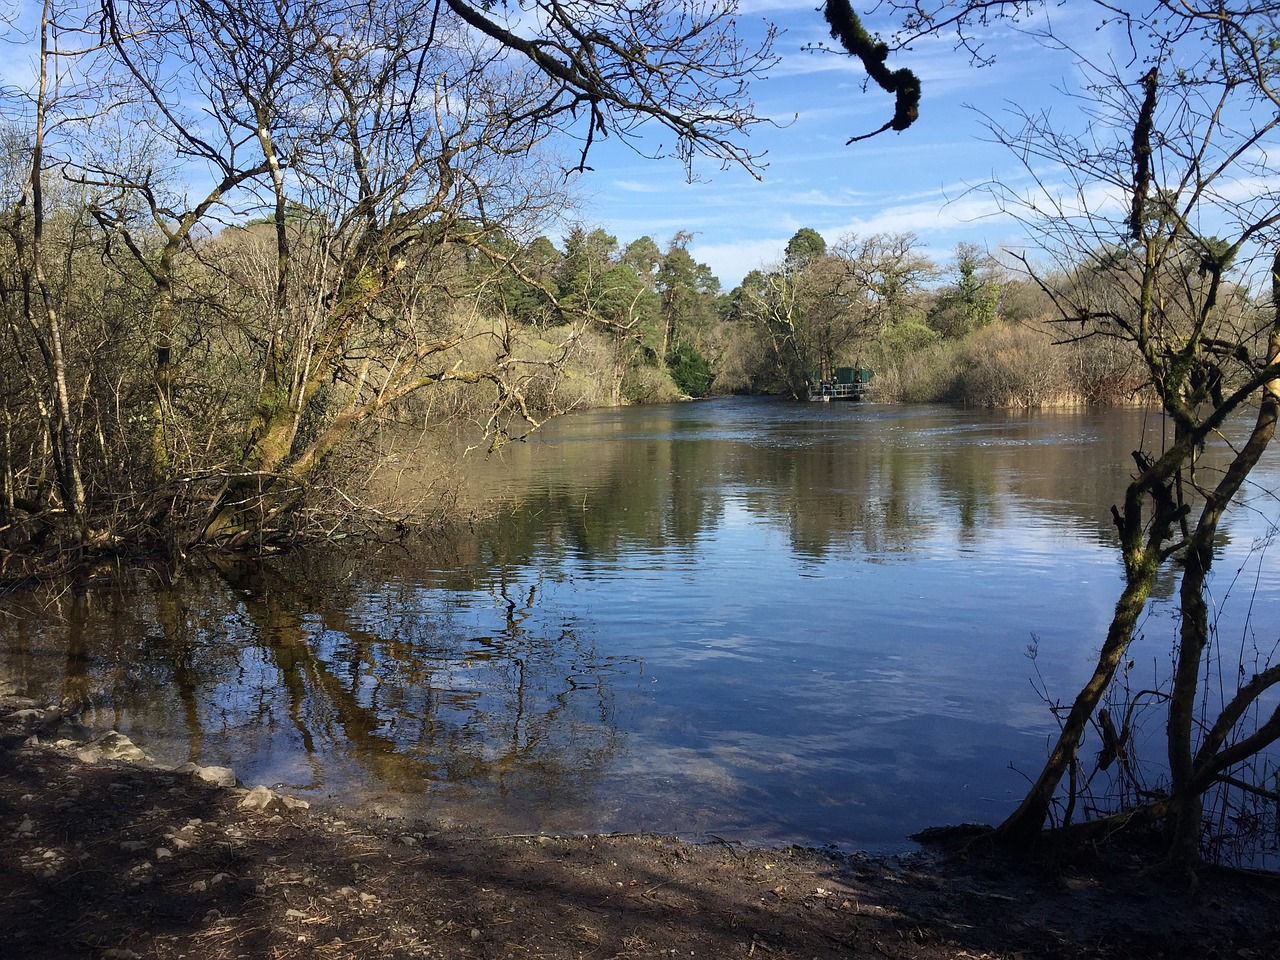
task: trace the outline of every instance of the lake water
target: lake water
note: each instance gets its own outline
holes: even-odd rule
[[[233,766],[245,783],[266,783],[311,800],[345,802],[513,832],[643,831],[756,842],[795,842],[880,851],[904,848],[907,834],[932,824],[1003,819],[1037,770],[1056,725],[1043,696],[1069,700],[1087,674],[1122,584],[1108,509],[1122,493],[1139,438],[1159,434],[1159,419],[1142,411],[1003,413],[936,408],[729,400],[573,414],[473,469],[469,493],[501,502],[497,518],[455,537],[382,546],[345,541],[269,562],[194,570],[169,586],[144,571],[84,594],[26,595],[0,608],[0,683],[27,695],[76,699],[88,726],[119,728],[160,760]],[[1280,642],[1280,586],[1266,552],[1275,499],[1250,492],[1251,506],[1226,526],[1215,591],[1224,648]],[[1133,654],[1135,683],[1156,683],[1166,670],[1175,628],[1166,607],[1176,581],[1169,573]],[[1262,490],[1280,486],[1274,461],[1258,474]]]

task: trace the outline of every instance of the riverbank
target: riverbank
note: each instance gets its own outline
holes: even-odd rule
[[[944,857],[936,852],[883,859],[806,849],[753,849],[721,843],[694,845],[656,836],[494,836],[348,811],[308,809],[267,792],[215,785],[200,776],[122,760],[80,759],[83,745],[49,743],[59,733],[17,708],[33,706],[12,700],[0,706],[0,928],[5,929],[8,955],[33,960],[77,957],[218,960],[225,958],[437,958],[878,957],[902,960],[969,958],[1265,957],[1280,935],[1280,879],[1209,871],[1197,891],[1170,889],[1144,871],[1141,858],[1130,855],[1051,867],[1017,865],[991,854]]]

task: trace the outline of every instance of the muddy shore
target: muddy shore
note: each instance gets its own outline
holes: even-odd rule
[[[1271,958],[1280,939],[1280,878],[1205,869],[1195,890],[1168,886],[1138,852],[1113,850],[1065,861],[1022,863],[979,849],[879,858],[814,849],[756,849],[723,843],[691,844],[657,836],[492,836],[426,822],[379,818],[356,810],[314,810],[271,793],[215,783],[209,771],[171,770],[89,752],[26,703],[0,701],[0,905],[1,955],[17,959],[127,958],[482,958],[867,957],[920,960],[948,958]]]

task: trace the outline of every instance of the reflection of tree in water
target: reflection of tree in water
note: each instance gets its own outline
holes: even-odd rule
[[[235,598],[227,596],[222,582],[208,573],[192,568],[179,585],[156,583],[156,575],[145,569],[118,570],[115,582],[85,589],[38,591],[9,601],[0,617],[6,626],[0,644],[0,674],[15,680],[29,694],[60,702],[78,713],[85,724],[98,729],[127,728],[151,743],[183,738],[188,747],[180,752],[198,757],[208,720],[208,690],[231,681],[242,671],[240,646],[228,641],[228,625],[236,618]]]
[[[155,586],[144,571],[127,572],[114,587],[28,599],[5,613],[0,676],[14,690],[78,704],[90,726],[126,729],[149,749],[178,741],[178,752],[207,763],[222,747],[252,765],[256,756],[291,757],[290,769],[322,768],[326,752],[351,759],[366,772],[372,786],[414,793],[443,783],[549,799],[585,793],[622,746],[615,718],[616,680],[635,670],[635,660],[603,657],[569,622],[550,623],[540,580],[520,580],[509,566],[473,570],[473,589],[464,593],[422,585],[414,553],[327,552],[267,566],[222,563],[216,573],[194,568],[174,585]]]
[[[465,620],[494,615],[469,598],[463,611],[449,595],[421,587],[417,579],[377,572],[370,580],[349,580],[351,558],[311,558],[292,576],[280,567],[230,568],[223,571],[229,585],[244,592],[242,602],[263,650],[268,652],[285,694],[290,721],[310,753],[313,737],[347,752],[382,783],[407,792],[441,782],[533,791],[551,797],[584,790],[618,749],[620,736],[614,722],[611,677],[626,668],[623,663],[601,659],[568,625],[544,633],[539,614],[539,584],[508,583],[505,568],[492,588],[500,611],[495,630],[479,633]]]

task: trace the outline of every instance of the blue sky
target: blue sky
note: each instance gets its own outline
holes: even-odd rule
[[[891,67],[910,66],[924,82],[920,120],[904,133],[888,132],[846,147],[848,137],[876,129],[892,115],[892,98],[873,86],[864,92],[861,64],[848,58],[803,52],[804,44],[829,38],[815,0],[744,0],[743,27],[769,18],[786,29],[775,47],[782,59],[768,79],[754,86],[756,104],[765,115],[794,122],[782,129],[756,128],[750,142],[769,151],[762,183],[740,170],[721,171],[711,162],[697,168],[704,180],[687,184],[679,162],[643,159],[615,142],[602,144],[589,161],[595,169],[580,180],[582,222],[607,229],[624,244],[647,233],[663,247],[678,229],[693,232],[692,254],[711,266],[728,290],[749,270],[778,260],[788,239],[802,226],[816,229],[831,243],[844,234],[916,233],[925,252],[944,264],[959,240],[991,248],[1024,246],[1024,236],[1015,222],[1001,215],[980,186],[996,177],[1015,185],[1026,173],[1007,147],[991,143],[980,112],[1000,116],[1011,99],[1028,108],[1043,107],[1070,123],[1071,103],[1059,92],[1076,84],[1072,55],[1046,49],[1028,36],[992,26],[984,35],[998,51],[995,65],[979,69],[947,39],[929,41],[893,58]],[[1072,23],[1052,24],[1091,49],[1106,41],[1092,10]],[[889,23],[869,18],[866,26],[887,31]]]

